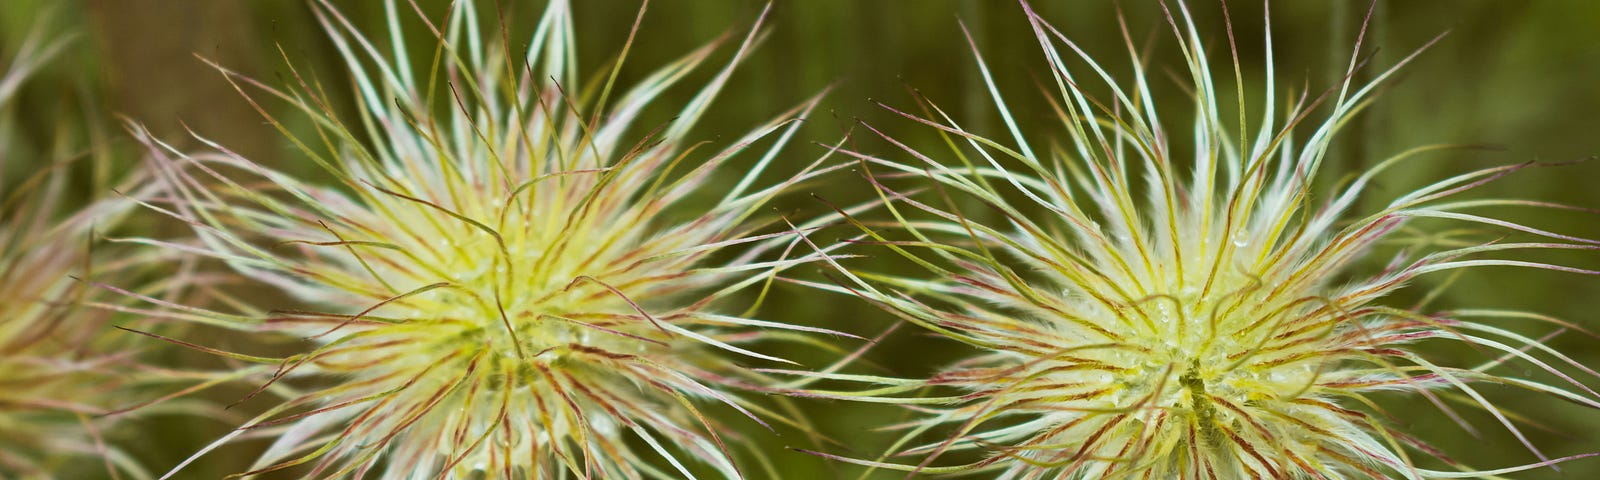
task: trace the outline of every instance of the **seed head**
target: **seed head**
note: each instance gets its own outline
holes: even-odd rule
[[[97,234],[119,230],[120,220],[136,203],[121,197],[83,202],[73,196],[73,163],[67,158],[23,165],[21,178],[6,178],[6,171],[31,153],[15,146],[18,131],[0,131],[0,155],[0,478],[38,480],[86,475],[149,475],[108,436],[121,418],[114,415],[136,388],[161,379],[144,365],[131,335],[109,327],[124,303],[95,283],[113,282],[145,296],[178,292],[177,281],[154,281],[136,272],[162,259],[159,255],[106,251]],[[11,113],[11,104],[27,80],[67,44],[62,40],[48,41],[41,20],[0,75],[0,112]],[[139,173],[118,188],[133,198],[153,194]],[[51,134],[70,137],[72,124],[65,124]],[[174,280],[182,278],[181,268],[168,270]]]
[[[709,155],[683,142],[759,35],[753,29],[730,60],[668,124],[625,144],[630,125],[646,106],[716,51],[711,45],[658,69],[627,93],[611,95],[620,64],[591,88],[574,81],[574,35],[568,2],[550,1],[525,54],[499,43],[477,19],[476,2],[456,2],[442,21],[418,15],[435,36],[433,70],[417,74],[400,30],[396,2],[386,2],[394,55],[386,56],[326,2],[315,3],[316,13],[352,72],[361,114],[353,123],[334,116],[318,82],[295,71],[296,91],[282,92],[229,72],[242,92],[260,90],[288,101],[316,121],[317,137],[290,138],[339,182],[324,188],[263,167],[212,143],[221,154],[183,155],[165,147],[157,151],[182,200],[160,208],[194,225],[208,255],[225,261],[236,271],[287,291],[316,310],[276,310],[255,315],[206,314],[217,324],[258,334],[281,332],[311,340],[312,348],[284,359],[231,356],[263,363],[271,378],[256,391],[287,391],[286,399],[211,446],[267,430],[276,441],[243,476],[300,466],[313,478],[653,478],[706,470],[721,478],[740,478],[723,435],[703,408],[720,403],[755,419],[756,405],[733,390],[759,380],[739,362],[780,361],[740,345],[777,338],[797,328],[723,312],[729,293],[769,281],[777,272],[805,259],[767,259],[795,243],[790,226],[766,233],[752,215],[783,188],[819,173],[815,164],[777,186],[752,188],[816,98]],[[770,145],[710,209],[694,209],[703,185],[724,163],[770,139]],[[307,378],[316,386],[287,388],[289,377]]]
[[[856,153],[898,223],[892,231],[857,221],[870,240],[926,268],[927,278],[857,274],[839,266],[845,281],[826,289],[854,293],[901,318],[983,351],[926,380],[811,373],[810,379],[872,383],[873,389],[857,392],[813,389],[804,395],[935,406],[911,424],[890,453],[921,459],[910,463],[829,456],[865,465],[926,473],[987,472],[999,479],[1455,478],[1494,475],[1563,462],[1544,456],[1479,388],[1495,383],[1598,407],[1597,394],[1562,371],[1593,372],[1536,340],[1497,326],[1488,320],[1538,321],[1556,331],[1574,327],[1538,314],[1484,310],[1433,311],[1391,305],[1385,298],[1428,273],[1492,266],[1515,266],[1594,274],[1566,266],[1492,257],[1526,249],[1595,249],[1598,243],[1470,213],[1487,206],[1552,206],[1523,200],[1451,200],[1451,196],[1530,165],[1487,168],[1455,176],[1399,196],[1371,213],[1355,207],[1386,168],[1439,147],[1423,147],[1383,160],[1322,198],[1315,182],[1335,134],[1407,58],[1363,85],[1350,80],[1364,61],[1354,57],[1344,80],[1324,92],[1299,93],[1282,102],[1276,91],[1269,36],[1260,116],[1226,117],[1218,102],[1245,87],[1219,84],[1197,27],[1183,2],[1166,17],[1187,64],[1178,66],[1192,95],[1192,150],[1176,149],[1158,117],[1179,109],[1153,103],[1148,72],[1129,40],[1132,80],[1117,78],[1022,2],[1051,74],[1044,88],[1070,143],[1044,151],[1026,139],[980,56],[977,64],[1010,135],[1009,143],[972,134],[932,103],[920,102],[927,116],[900,114],[937,129],[956,147],[945,155],[926,153],[883,136],[915,161],[902,162]],[[1541,461],[1487,472],[1452,461],[1384,418],[1372,396],[1381,391],[1401,391],[1432,402],[1456,419],[1446,395],[1488,412]],[[1380,271],[1366,268],[1378,242],[1397,239],[1420,218],[1457,221],[1538,240],[1457,245],[1423,243]],[[1463,343],[1501,358],[1488,364],[1468,367],[1436,363],[1412,348],[1421,341]],[[1514,361],[1550,372],[1568,383],[1549,385],[1502,375],[1496,369]],[[886,179],[907,176],[931,178],[928,194],[903,192]],[[937,460],[950,451],[981,452],[982,459],[952,466]],[[951,431],[948,439],[918,446],[910,442],[929,431]],[[955,390],[948,396],[914,397],[907,394],[930,387]],[[973,199],[993,221],[957,206]],[[1419,454],[1455,470],[1425,469]],[[1103,84],[1110,97],[1092,95],[1090,84]]]

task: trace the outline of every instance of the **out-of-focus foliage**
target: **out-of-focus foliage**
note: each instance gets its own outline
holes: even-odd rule
[[[199,148],[186,127],[278,170],[305,175],[319,174],[198,55],[275,86],[292,81],[286,61],[320,79],[332,98],[347,98],[350,86],[331,46],[304,3],[295,1],[10,0],[0,4],[0,51],[12,51],[38,17],[54,11],[53,22],[74,37],[57,60],[39,73],[0,120],[9,124],[8,151],[38,153],[6,162],[6,183],[50,161],[49,152],[101,149],[102,178],[77,177],[78,200],[103,196],[95,188],[140,161],[114,115],[131,117],[181,148]],[[1500,147],[1397,167],[1374,187],[1404,191],[1426,178],[1495,164],[1579,160],[1600,152],[1600,4],[1579,0],[1433,2],[1381,0],[1365,45],[1374,65],[1389,65],[1443,30],[1448,37],[1418,58],[1343,135],[1325,169],[1353,171],[1409,147],[1430,143],[1473,143]],[[971,132],[1002,133],[956,22],[966,22],[1006,91],[1032,92],[1048,75],[1018,5],[993,0],[777,0],[768,22],[771,34],[731,79],[715,115],[704,119],[688,137],[727,143],[751,125],[834,83],[838,85],[802,132],[800,139],[830,143],[859,118],[906,142],[938,142],[932,131],[896,118],[867,100],[910,105],[907,89],[916,89],[950,111]],[[1338,80],[1366,9],[1362,2],[1282,2],[1272,7],[1280,81],[1318,91]],[[628,84],[683,53],[755,18],[763,3],[739,0],[659,0],[651,2],[635,47],[618,83]],[[1592,304],[1600,285],[1588,277],[1508,270],[1455,282],[1437,302],[1442,309],[1470,297],[1476,305],[1537,310],[1600,330]],[[1484,394],[1546,429],[1527,428],[1552,457],[1592,451],[1600,444],[1600,413],[1545,399],[1526,401],[1512,390],[1487,388]],[[767,318],[871,336],[891,325],[883,314],[864,304],[789,288],[769,297]],[[1600,164],[1523,170],[1475,194],[1534,198],[1593,208],[1600,206]],[[1479,441],[1422,401],[1384,405],[1407,428],[1442,442],[1439,447],[1484,466],[1527,463],[1532,456],[1519,446]],[[900,408],[799,401],[826,435],[844,444],[828,446],[831,452],[875,456],[891,437],[870,429],[904,418]],[[624,42],[639,5],[636,0],[575,1],[581,75],[598,75]],[[1038,11],[1093,54],[1120,59],[1121,49],[1113,1],[1039,1]],[[154,471],[175,464],[233,424],[179,416],[157,416],[136,453]],[[871,350],[864,359],[892,374],[924,376],[969,353],[956,344],[902,331]],[[784,449],[816,446],[803,433],[780,429],[780,436],[754,436],[792,478],[855,478],[855,468]],[[1135,41],[1158,46],[1149,60],[1157,76],[1180,64],[1168,41],[1143,42],[1148,35],[1171,35],[1155,2],[1122,1]],[[1260,4],[1230,1],[1247,78],[1259,78]],[[245,442],[203,458],[188,475],[214,479],[248,464],[266,444]],[[483,1],[483,12],[506,11],[506,38],[528,38],[543,2]],[[1588,238],[1600,238],[1600,218],[1518,211],[1519,220]],[[1195,1],[1201,33],[1215,54],[1224,55],[1227,36],[1216,2]],[[845,173],[811,192],[843,205],[871,194],[864,181]],[[1044,103],[1025,96],[1008,99],[1024,130],[1044,132],[1052,114]],[[1600,340],[1571,332],[1549,342],[1587,365],[1600,365]],[[358,24],[376,32],[384,21],[381,2],[333,1]],[[1518,478],[1584,478],[1600,475],[1600,461],[1582,461]],[[806,195],[792,195],[780,208],[798,219],[832,214]],[[1600,265],[1590,254],[1555,254],[1554,262],[1593,268]],[[283,104],[267,104],[292,129],[309,132]],[[1157,97],[1181,98],[1178,82],[1154,81]],[[872,154],[894,148],[860,136],[853,147]],[[683,104],[696,90],[670,90],[660,103]],[[817,157],[801,145],[779,161],[800,162]],[[1460,365],[1493,359],[1491,353],[1461,351]],[[415,46],[428,45],[424,24],[410,20]],[[640,125],[663,124],[673,111],[647,112]],[[447,1],[418,0],[421,10],[437,16]],[[244,389],[211,393],[225,404],[249,392]],[[248,417],[266,406],[247,402],[232,409]],[[1488,414],[1467,410],[1468,419],[1488,430]],[[794,352],[816,369],[831,360]],[[62,121],[88,119],[63,138]],[[739,168],[729,168],[722,179],[736,182]],[[825,241],[849,231],[819,233]]]

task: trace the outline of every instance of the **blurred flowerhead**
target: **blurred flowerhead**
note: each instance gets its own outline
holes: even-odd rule
[[[257,91],[285,100],[315,122],[315,136],[288,138],[339,182],[333,186],[315,186],[210,145],[222,153],[187,155],[159,144],[153,153],[180,200],[152,206],[192,224],[204,246],[193,249],[313,307],[232,314],[178,308],[173,315],[262,336],[276,332],[310,340],[310,348],[284,358],[259,357],[192,346],[260,365],[257,371],[271,376],[257,389],[285,399],[198,454],[243,437],[275,439],[246,475],[299,467],[307,478],[654,478],[699,472],[739,479],[728,435],[707,409],[718,406],[744,414],[743,427],[761,427],[761,407],[737,391],[761,381],[740,363],[781,361],[745,347],[753,342],[781,340],[805,328],[755,320],[732,308],[731,292],[766,285],[777,272],[805,259],[786,258],[799,227],[751,220],[783,188],[819,173],[821,160],[776,185],[757,187],[760,177],[817,99],[765,123],[716,152],[684,140],[759,37],[759,27],[744,37],[730,59],[671,121],[644,135],[630,134],[635,119],[661,94],[715,54],[714,44],[663,66],[624,93],[612,89],[633,37],[607,75],[585,84],[575,80],[574,34],[568,1],[555,0],[545,10],[525,51],[498,42],[506,26],[482,25],[476,2],[455,2],[442,18],[398,12],[397,2],[386,2],[391,56],[324,1],[312,5],[351,72],[360,113],[355,119],[335,115],[318,79],[294,71],[295,87],[285,92],[228,72],[254,106]],[[432,58],[414,59],[401,31],[402,16],[433,33]],[[709,192],[701,187],[725,162],[750,159],[730,188]]]
[[[980,54],[977,64],[1009,137],[995,140],[966,130],[936,105],[920,102],[924,115],[900,114],[938,130],[954,148],[938,154],[883,136],[913,161],[899,161],[856,153],[895,219],[892,229],[857,220],[871,243],[925,267],[923,277],[858,273],[836,262],[843,281],[818,287],[857,295],[906,321],[971,346],[981,352],[928,379],[803,372],[810,379],[870,384],[863,391],[811,389],[803,395],[913,405],[920,418],[894,427],[906,433],[883,458],[865,459],[828,456],[863,465],[925,473],[986,473],[1000,479],[1452,478],[1489,476],[1545,466],[1575,457],[1553,459],[1543,454],[1481,389],[1490,383],[1600,408],[1600,396],[1575,378],[1595,372],[1500,323],[1527,322],[1559,333],[1575,326],[1533,313],[1486,310],[1425,311],[1426,303],[1397,306],[1391,296],[1422,275],[1508,266],[1591,274],[1597,272],[1516,258],[1518,250],[1595,249],[1598,243],[1473,213],[1488,207],[1571,208],[1519,199],[1454,199],[1455,195],[1531,164],[1474,170],[1405,192],[1369,212],[1357,206],[1380,195],[1367,188],[1395,164],[1446,146],[1422,147],[1384,159],[1326,191],[1324,160],[1337,133],[1407,58],[1363,84],[1351,80],[1366,62],[1352,57],[1345,78],[1325,91],[1280,91],[1274,71],[1271,37],[1265,39],[1265,90],[1247,96],[1253,78],[1226,84],[1187,6],[1162,7],[1186,64],[1174,66],[1192,103],[1175,105],[1152,102],[1150,71],[1129,39],[1130,67],[1119,77],[1022,3],[1050,73],[1044,88],[1068,141],[1041,148],[1011,112]],[[1481,471],[1449,458],[1386,418],[1374,396],[1380,392],[1402,392],[1459,421],[1458,408],[1481,409],[1538,462]],[[1405,239],[1403,228],[1435,228],[1450,221],[1490,230],[1502,239],[1467,243]],[[1441,364],[1415,347],[1424,342],[1462,344],[1498,358],[1483,365]],[[1381,241],[1415,243],[1382,268],[1372,268]],[[1508,363],[1551,373],[1554,385],[1517,378]],[[898,177],[927,178],[933,186],[917,193],[897,187]],[[1193,145],[1179,146],[1166,126],[1175,117]],[[949,452],[975,452],[977,459],[961,464],[939,460]],[[1235,77],[1242,71],[1231,27],[1227,39]],[[945,432],[944,440],[915,444],[929,432]],[[929,388],[949,395],[914,396]]]
[[[121,308],[116,295],[93,285],[97,282],[119,283],[143,296],[177,292],[171,280],[155,281],[136,272],[160,255],[108,251],[96,233],[114,230],[134,202],[124,198],[87,200],[73,196],[75,160],[90,155],[61,152],[50,158],[33,158],[37,154],[17,147],[13,121],[0,123],[0,197],[0,341],[0,479],[46,479],[98,474],[148,476],[130,455],[111,441],[108,434],[120,418],[111,415],[125,405],[136,387],[159,376],[137,362],[141,357],[131,335],[111,329],[109,323]],[[41,19],[0,75],[0,114],[7,114],[29,75],[39,70],[68,43],[59,37],[51,38]],[[84,126],[67,124],[48,132],[65,150],[85,148],[64,140]],[[140,188],[137,174],[120,188],[132,197],[150,195],[151,188]],[[6,172],[22,173],[19,178],[7,178]]]

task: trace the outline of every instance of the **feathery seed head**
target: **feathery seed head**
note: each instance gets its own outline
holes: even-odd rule
[[[8,286],[0,291],[0,385],[7,387],[0,390],[0,474],[10,478],[49,478],[63,459],[79,456],[93,457],[106,453],[98,437],[96,419],[114,408],[106,400],[123,384],[120,366],[129,357],[116,351],[118,334],[103,335],[108,315],[79,306],[93,288],[73,278],[84,274],[88,264],[89,220],[80,216],[54,225],[44,218],[26,218],[32,214],[52,215],[49,209],[24,214],[10,209],[0,219],[0,278]],[[63,244],[62,237],[74,240]]]
[[[0,478],[27,479],[64,478],[95,473],[147,475],[141,467],[106,437],[109,430],[117,425],[118,401],[153,377],[141,366],[132,335],[110,329],[109,323],[122,304],[106,297],[108,292],[91,285],[95,282],[136,282],[149,279],[135,274],[139,267],[151,264],[153,255],[112,254],[101,249],[94,233],[117,229],[120,218],[136,204],[117,197],[77,206],[69,196],[72,161],[63,159],[25,166],[38,169],[17,179],[5,178],[6,164],[20,160],[19,149],[8,140],[0,146],[0,414]],[[41,20],[0,76],[0,112],[10,113],[10,105],[31,73],[36,72],[67,43],[60,40],[48,41]],[[172,281],[146,281],[133,289],[148,296],[177,291]],[[120,186],[132,196],[150,195],[151,188],[137,188],[138,177]],[[4,131],[0,137],[14,141],[16,132]]]
[[[106,303],[105,292],[86,282],[136,278],[125,273],[150,259],[137,256],[117,258],[97,251],[91,245],[94,228],[111,228],[113,218],[128,210],[130,203],[111,200],[95,203],[63,219],[57,216],[62,183],[46,173],[8,196],[0,216],[0,280],[6,287],[0,290],[0,387],[0,461],[0,476],[7,478],[54,478],[77,467],[67,459],[104,458],[107,470],[142,471],[126,456],[106,443],[102,431],[112,425],[123,394],[147,378],[129,364],[138,357],[129,334],[108,330],[116,306]],[[159,287],[141,288],[147,294]]]
[[[759,407],[731,390],[756,380],[739,362],[779,360],[739,346],[802,329],[720,312],[728,293],[768,281],[776,272],[806,259],[767,259],[794,244],[789,229],[766,233],[751,215],[784,187],[822,172],[813,165],[780,185],[753,187],[816,99],[761,126],[717,152],[683,141],[756,40],[757,29],[745,37],[732,58],[671,122],[633,142],[626,140],[632,121],[658,96],[713,54],[710,45],[656,71],[626,93],[611,95],[617,72],[587,87],[574,81],[574,35],[567,1],[550,1],[525,54],[511,50],[478,22],[475,2],[455,2],[442,21],[419,15],[436,37],[431,69],[417,72],[400,29],[396,2],[385,3],[394,55],[386,55],[325,1],[313,6],[352,73],[360,107],[359,127],[333,115],[317,80],[295,73],[298,89],[282,92],[230,73],[229,81],[284,99],[316,120],[317,136],[290,139],[338,180],[342,189],[313,186],[230,153],[188,156],[164,147],[155,149],[169,180],[184,198],[157,208],[193,224],[205,246],[201,252],[330,312],[279,310],[241,317],[208,311],[206,321],[241,330],[284,332],[315,341],[315,349],[280,359],[224,354],[261,363],[271,379],[257,391],[288,391],[287,399],[213,445],[269,428],[276,440],[248,474],[302,466],[315,478],[550,478],[657,478],[709,467],[718,477],[740,478],[718,429],[701,408],[720,403],[751,416]],[[712,207],[694,211],[683,201],[723,163],[776,136],[743,178]],[[302,390],[279,380],[307,376],[324,382]],[[263,180],[239,180],[236,170]]]
[[[922,459],[911,464],[827,456],[871,466],[927,473],[992,472],[999,478],[1445,478],[1493,475],[1553,464],[1499,410],[1477,391],[1483,383],[1507,385],[1599,407],[1600,395],[1562,371],[1593,372],[1541,343],[1483,320],[1545,321],[1554,330],[1572,326],[1534,314],[1481,310],[1430,313],[1386,304],[1383,298],[1429,272],[1487,266],[1518,266],[1584,273],[1576,268],[1486,256],[1524,249],[1595,249],[1598,243],[1468,213],[1486,206],[1551,206],[1523,200],[1449,200],[1450,196],[1526,166],[1491,167],[1446,179],[1400,196],[1374,212],[1355,211],[1370,181],[1397,162],[1438,147],[1419,148],[1383,161],[1322,199],[1313,184],[1333,137],[1399,64],[1361,85],[1347,77],[1327,92],[1294,95],[1284,111],[1274,85],[1271,40],[1267,38],[1265,112],[1227,119],[1218,104],[1236,88],[1217,81],[1197,26],[1182,1],[1168,13],[1167,26],[1179,41],[1193,98],[1192,150],[1175,148],[1158,117],[1177,109],[1152,103],[1147,73],[1130,41],[1132,82],[1116,77],[1022,3],[1052,76],[1046,89],[1070,144],[1041,151],[1022,134],[980,55],[977,64],[1009,132],[1011,143],[971,134],[932,103],[920,102],[927,116],[902,115],[940,130],[956,147],[947,156],[923,152],[883,136],[916,161],[906,163],[854,153],[868,169],[932,179],[933,190],[917,196],[870,177],[899,223],[892,232],[858,221],[870,240],[926,268],[932,279],[858,274],[840,267],[845,283],[824,288],[858,295],[903,319],[985,351],[926,381],[816,372],[807,379],[876,384],[864,392],[809,390],[806,395],[890,403],[946,405],[907,425],[894,453]],[[1452,461],[1382,418],[1372,395],[1383,390],[1416,394],[1455,417],[1446,395],[1490,413],[1541,461],[1494,471],[1478,471]],[[1427,245],[1376,273],[1365,268],[1373,246],[1417,218],[1455,220],[1543,239],[1464,246]],[[1410,346],[1425,340],[1463,343],[1503,358],[1480,367],[1435,364]],[[1494,368],[1521,361],[1571,382],[1555,386],[1500,375]],[[956,196],[975,198],[1000,221],[981,223],[956,208]],[[982,451],[986,458],[957,466],[936,461],[948,451]],[[916,446],[907,443],[936,428],[954,430],[948,440]],[[961,391],[944,397],[905,397],[929,386]],[[1084,89],[1089,82],[1107,85],[1110,97],[1097,97]],[[1089,68],[1067,67],[1074,56]]]

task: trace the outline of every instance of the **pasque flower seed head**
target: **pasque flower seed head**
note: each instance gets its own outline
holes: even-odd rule
[[[840,284],[815,286],[861,297],[903,319],[983,352],[927,379],[801,372],[807,380],[873,384],[867,391],[809,388],[800,395],[922,406],[891,454],[917,460],[834,458],[877,467],[928,473],[984,472],[998,479],[1460,478],[1498,475],[1560,462],[1543,454],[1480,389],[1493,383],[1600,408],[1600,397],[1569,371],[1595,373],[1542,343],[1496,324],[1500,321],[1540,322],[1554,331],[1573,327],[1537,314],[1488,310],[1427,311],[1390,302],[1391,294],[1434,272],[1509,266],[1594,274],[1574,267],[1516,259],[1517,250],[1594,250],[1599,243],[1476,214],[1486,207],[1553,205],[1514,199],[1457,200],[1452,196],[1530,165],[1495,167],[1463,173],[1396,196],[1372,212],[1357,206],[1380,195],[1369,187],[1394,164],[1440,148],[1426,146],[1385,159],[1328,192],[1316,186],[1334,136],[1371,98],[1375,87],[1413,56],[1359,84],[1353,78],[1365,60],[1352,58],[1346,77],[1327,90],[1279,94],[1268,22],[1264,90],[1250,98],[1246,78],[1228,86],[1221,75],[1242,72],[1231,27],[1225,45],[1234,51],[1232,71],[1212,67],[1213,54],[1184,2],[1162,8],[1185,63],[1173,67],[1192,100],[1185,105],[1157,104],[1150,88],[1156,77],[1129,40],[1131,78],[1114,73],[1022,3],[1050,73],[1042,82],[1067,141],[1045,145],[1025,137],[1024,118],[1012,113],[980,54],[977,65],[1009,135],[1004,139],[983,138],[928,101],[919,102],[926,115],[900,114],[938,130],[954,148],[941,155],[885,136],[909,161],[856,153],[896,221],[892,228],[852,217],[875,247],[897,253],[926,269],[924,276],[858,273],[839,261]],[[1373,395],[1386,390],[1411,394],[1455,418],[1461,406],[1480,409],[1540,461],[1498,470],[1475,470],[1443,456],[1381,414]],[[1462,222],[1522,239],[1462,245],[1423,242],[1382,270],[1367,267],[1378,243],[1399,238],[1402,227],[1431,228],[1442,221]],[[1437,362],[1413,347],[1422,342],[1465,344],[1500,358],[1487,364],[1462,366]],[[1513,377],[1505,363],[1525,364],[1562,380],[1549,384]],[[1167,129],[1180,117],[1194,144],[1180,149]],[[897,187],[899,177],[923,177],[932,185],[919,194]],[[953,465],[938,460],[951,451],[981,452],[981,459]],[[948,432],[945,441],[913,444],[928,432]],[[1237,95],[1237,116],[1227,115],[1221,103]],[[911,396],[930,388],[952,391],[948,396]]]
[[[658,69],[628,91],[612,94],[621,62],[597,82],[576,82],[575,35],[568,1],[550,1],[525,51],[498,42],[506,26],[479,25],[478,2],[456,2],[441,20],[417,15],[436,39],[431,58],[413,59],[400,26],[404,2],[385,2],[393,54],[387,55],[326,2],[315,3],[316,13],[351,71],[361,115],[353,119],[339,117],[318,80],[294,71],[295,89],[282,92],[231,72],[227,75],[256,106],[255,90],[284,100],[314,120],[316,135],[289,138],[338,181],[337,187],[321,187],[255,163],[214,144],[218,154],[185,154],[158,144],[154,152],[180,201],[152,206],[191,223],[203,244],[198,253],[222,260],[240,274],[286,290],[318,311],[276,309],[251,316],[201,312],[202,321],[259,335],[278,331],[311,340],[311,348],[283,359],[224,354],[260,364],[270,378],[258,391],[283,395],[283,401],[200,453],[238,438],[266,435],[274,440],[249,474],[301,467],[309,478],[617,478],[660,478],[707,468],[721,478],[739,478],[727,432],[706,411],[715,406],[741,411],[759,431],[762,408],[737,390],[762,382],[740,363],[780,361],[746,346],[808,329],[753,319],[726,308],[731,292],[767,283],[775,273],[807,258],[789,258],[799,227],[752,220],[766,201],[789,186],[824,171],[821,160],[771,187],[755,186],[816,99],[761,125],[717,151],[684,140],[760,36],[758,27],[745,36],[730,60],[668,123],[629,140],[632,124],[651,102],[718,51],[711,45]],[[720,165],[747,157],[744,174],[710,206],[697,196]]]

